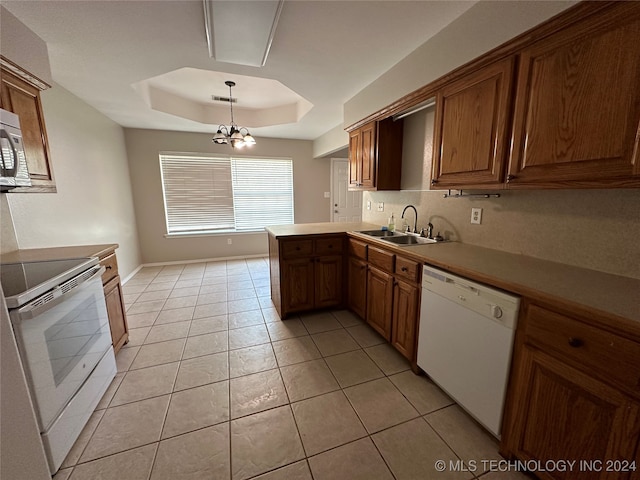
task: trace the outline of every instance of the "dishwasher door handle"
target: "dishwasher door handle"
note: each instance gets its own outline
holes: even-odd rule
[[[466,291],[474,293],[475,295],[479,295],[479,290],[476,288],[472,286],[457,282],[455,280],[447,278],[446,282],[451,284],[457,288],[462,289]]]

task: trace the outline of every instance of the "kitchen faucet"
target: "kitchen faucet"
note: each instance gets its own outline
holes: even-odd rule
[[[417,211],[414,205],[407,205],[403,210],[401,217],[402,218],[404,218],[405,213],[408,208],[412,208],[414,211],[415,215],[415,219],[413,233],[418,233],[417,228]]]

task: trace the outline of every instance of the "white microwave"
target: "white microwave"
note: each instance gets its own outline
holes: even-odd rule
[[[0,108],[0,192],[5,192],[16,187],[27,186],[31,186],[31,182],[28,171],[18,115]]]

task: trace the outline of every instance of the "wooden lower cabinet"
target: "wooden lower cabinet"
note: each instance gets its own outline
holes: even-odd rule
[[[343,254],[344,235],[321,235],[279,239],[269,234],[271,293],[272,301],[281,318],[286,318],[289,314],[330,307],[341,307],[344,303],[344,288],[345,262]]]
[[[365,319],[369,325],[387,340],[391,340],[392,315],[393,297],[393,276],[374,267],[369,266],[367,274],[367,309]]]
[[[534,475],[543,480],[630,480],[638,478],[631,468],[635,460],[637,468],[640,427],[640,402],[632,392],[638,385],[629,384],[630,391],[615,384],[618,378],[624,381],[625,356],[630,350],[620,347],[625,342],[615,341],[608,344],[612,351],[617,350],[619,362],[615,361],[616,355],[612,355],[606,364],[592,363],[599,354],[597,328],[580,322],[576,319],[525,302],[520,320],[514,354],[507,408],[502,436],[501,453],[506,457],[529,461],[575,461],[574,467],[567,471],[536,471]],[[632,373],[637,381],[640,358],[636,358]],[[547,319],[557,320],[547,332],[544,328]],[[555,340],[564,334],[564,345]],[[605,370],[610,370],[612,374],[608,378]]]
[[[302,259],[283,261],[282,269],[283,277],[286,280],[282,286],[283,296],[283,310],[288,312],[310,310],[314,308],[314,264],[312,259]]]
[[[122,287],[120,277],[118,273],[118,268],[115,250],[109,250],[99,257],[101,265],[105,267],[105,271],[102,276],[103,286],[112,339],[112,344],[116,354],[122,346],[128,342],[129,338],[126,311],[124,304]]]
[[[319,257],[315,259],[314,266],[315,288],[314,307],[319,308],[331,307],[342,304],[343,300],[343,286],[344,258],[341,256],[329,256],[327,257]]]
[[[348,308],[363,319],[377,332],[387,340],[404,356],[412,362],[413,369],[417,371],[417,366],[415,362],[418,316],[419,318],[421,264],[413,260],[397,255],[391,251],[381,248],[379,244],[368,244],[350,237],[349,241],[348,278]]]
[[[125,313],[125,308],[123,300],[122,288],[119,275],[117,276],[104,285],[104,290],[105,298],[109,320],[110,328],[114,350],[116,353],[128,340],[128,328]]]
[[[408,359],[413,359],[415,350],[417,321],[419,316],[420,288],[413,284],[402,281],[395,280],[393,289],[392,325],[391,330],[392,334],[390,339],[393,346]]]
[[[351,256],[348,261],[348,308],[360,317],[364,319],[366,317],[367,297],[367,262],[356,257]]]

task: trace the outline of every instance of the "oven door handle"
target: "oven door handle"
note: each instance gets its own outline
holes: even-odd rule
[[[18,310],[19,319],[23,321],[32,319],[52,308],[83,290],[90,283],[100,277],[106,270],[104,266],[93,267],[93,274],[86,278],[82,278],[78,279],[78,277],[83,277],[87,273],[83,273],[72,279],[67,281],[64,285],[76,280],[76,284],[69,290],[63,293],[61,288],[57,287],[28,304]]]

